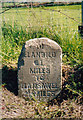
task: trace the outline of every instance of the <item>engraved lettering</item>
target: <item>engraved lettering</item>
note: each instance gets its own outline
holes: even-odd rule
[[[34,68],[34,73],[39,73],[39,68]]]
[[[46,96],[46,91],[43,91],[43,96]]]
[[[47,96],[50,96],[50,91],[47,91]]]
[[[40,74],[41,73],[45,73],[49,74],[50,72],[50,68],[30,68],[30,73],[32,74],[36,73]]]
[[[19,90],[19,95],[25,97],[27,100],[27,96],[28,98],[32,98],[30,97],[33,96],[38,100],[47,101],[51,100],[60,92],[61,88],[61,60],[62,60],[60,56],[62,55],[62,51],[59,45],[55,42],[47,38],[36,38],[38,39],[31,40],[26,42],[22,49],[18,62],[18,70]]]
[[[23,88],[23,84],[21,82],[21,88]]]
[[[31,83],[33,84],[29,83],[29,84],[23,83],[22,85],[21,83],[21,88],[30,88],[35,89],[33,88],[39,89],[37,88],[48,89],[54,89],[58,88],[57,85],[57,83],[37,83],[39,84],[35,83]],[[41,79],[42,81],[45,76],[43,75],[42,75],[41,76],[37,76],[39,80],[41,78],[43,79]]]
[[[45,58],[45,53],[43,52],[41,52],[41,57]]]
[[[31,67],[30,69],[30,73],[34,73],[34,71]]]
[[[56,88],[57,87],[55,83],[52,83],[52,88]]]
[[[39,73],[42,73],[41,68],[39,68]]]
[[[44,44],[42,42],[42,49],[44,49]]]
[[[52,57],[56,57],[56,52],[52,52]]]
[[[40,91],[41,95],[42,96],[43,96],[42,91]]]
[[[44,49],[44,44],[40,44],[42,45],[37,46],[37,49]]]
[[[29,90],[31,88],[31,84],[28,84],[27,87]]]
[[[29,51],[28,53],[28,57],[30,57]]]
[[[55,91],[51,91],[51,95],[54,96],[55,96]]]
[[[46,73],[50,73],[50,69],[48,67],[46,70]]]
[[[41,89],[41,84],[37,84],[37,88],[40,89]]]
[[[37,91],[37,96],[40,96],[40,91]]]
[[[45,78],[44,74],[43,76],[42,74],[40,77],[40,80],[44,80]]]
[[[50,51],[48,54],[49,57],[52,57]]]
[[[37,82],[39,80],[39,76],[35,76],[37,77]]]
[[[35,65],[39,65],[39,64],[38,60],[36,60],[34,61]]]
[[[36,57],[39,57],[40,59],[40,52],[36,52]]]
[[[31,58],[29,57],[34,58],[36,57],[37,58],[52,58],[56,57],[56,52],[27,52],[27,57]]]
[[[42,68],[42,73],[45,73],[45,68]]]
[[[43,65],[43,62],[44,61],[40,60],[40,65]]]
[[[33,83],[33,89],[36,88],[37,90],[37,84]]]
[[[26,83],[24,83],[24,88],[27,88]]]
[[[45,84],[47,83],[42,83],[42,88],[46,88],[49,89],[50,88],[51,90],[51,83]]]
[[[36,53],[32,52],[32,57],[35,57],[35,54]]]

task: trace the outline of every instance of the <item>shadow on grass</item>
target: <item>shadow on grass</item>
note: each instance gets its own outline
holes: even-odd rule
[[[6,66],[5,65],[2,69],[2,84],[5,84],[5,86],[9,91],[15,93],[13,94],[18,95],[18,86],[17,73],[17,68],[13,69],[15,68],[9,67],[9,68]]]
[[[74,70],[70,72],[69,70],[69,74],[68,72],[69,76],[66,81],[62,84],[62,88],[63,87],[61,91],[58,95],[57,97],[56,95],[56,98],[52,100],[49,102],[48,101],[48,106],[51,105],[56,104],[60,105],[63,101],[64,100],[73,99],[77,101],[75,102],[82,104],[83,102],[83,98],[82,94],[83,88],[83,65],[81,65],[76,67],[73,69]],[[71,89],[67,88],[66,85],[70,85]],[[65,72],[62,72],[62,74],[64,77],[65,79]],[[80,90],[81,94],[79,92]]]

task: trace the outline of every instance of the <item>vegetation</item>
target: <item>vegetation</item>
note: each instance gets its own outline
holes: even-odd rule
[[[35,100],[26,101],[22,98],[20,98],[17,96],[15,96],[6,89],[3,89],[2,100],[3,98],[2,113],[2,117],[5,118],[1,120],[3,120],[12,118],[14,120],[16,119],[21,120],[23,119],[24,120],[28,118],[31,119],[33,118],[38,120],[41,119],[42,119],[42,120],[47,118],[47,120],[54,118],[56,120],[60,118],[60,119],[61,120],[61,118],[63,118],[62,120],[65,118],[66,119],[71,119],[75,120],[77,119],[82,120],[82,113],[83,107],[81,103],[83,101],[80,98],[80,96],[78,100],[71,99],[73,100],[70,99],[66,100],[64,99],[61,103],[57,100],[55,99],[53,102],[49,103],[34,101]]]
[[[10,87],[15,89],[17,78],[17,70],[14,70],[14,67],[16,67],[18,62],[18,58],[20,54],[22,47],[25,42],[26,41],[30,39],[43,37],[47,37],[57,42],[62,48],[62,62],[67,65],[67,67],[63,66],[63,76],[65,80],[63,80],[64,84],[63,85],[63,89],[61,93],[62,94],[58,96],[57,100],[58,102],[58,98],[61,103],[61,100],[76,97],[81,98],[82,96],[82,75],[83,71],[82,62],[82,55],[81,57],[82,51],[82,47],[81,38],[79,34],[78,33],[78,27],[79,23],[81,20],[81,5],[73,5],[69,6],[64,6],[44,7],[48,10],[43,9],[43,7],[37,8],[13,8],[8,11],[4,12],[2,16],[3,21],[2,28],[2,61],[3,65],[4,65],[2,74],[3,78],[3,83],[6,83],[6,87]],[[36,108],[32,105],[35,117],[35,118],[42,117],[52,118],[57,117],[69,117],[69,113],[65,113],[69,111],[70,112],[73,108],[73,112],[75,108],[77,109],[79,105],[72,108],[72,105],[76,103],[70,100],[69,101],[67,107],[69,106],[68,110],[66,110],[65,101],[60,104],[61,106],[55,106],[57,105],[51,107],[46,104],[42,105],[39,104],[41,103],[35,103]],[[29,117],[28,115],[27,108],[24,110],[27,112],[22,115],[26,114],[25,117]],[[78,115],[81,116],[79,112],[79,110],[76,116],[75,115],[76,111],[72,116],[77,117]],[[24,104],[30,105],[35,102],[30,102],[30,104],[28,102],[24,102]],[[12,105],[12,102],[10,106],[9,107],[9,102],[7,106],[9,111]],[[41,108],[44,112],[45,110],[45,115],[40,109]],[[59,11],[60,11],[66,15],[61,14]],[[7,67],[12,66],[11,69]],[[32,115],[30,112],[30,116],[34,117]],[[6,101],[5,96],[7,95],[3,95]],[[4,92],[8,91],[6,90],[4,89]],[[66,111],[64,112],[64,107]],[[57,11],[52,11],[52,10],[56,10]],[[69,19],[68,15],[69,16],[71,17]],[[4,102],[7,104],[7,101]],[[54,104],[56,104],[55,101]],[[40,105],[40,107],[37,106]],[[20,109],[18,105],[17,111],[18,107]],[[4,7],[3,10],[5,9]],[[71,96],[73,95],[74,97]],[[67,100],[66,103],[67,105]],[[41,107],[43,106],[44,108]]]
[[[78,32],[78,23],[77,23],[71,19],[68,18],[60,13],[59,13],[56,11],[52,12],[54,11],[43,10],[42,8],[20,8],[18,9],[14,8],[4,13],[2,17],[3,17],[2,34],[3,35],[2,40],[2,50],[3,60],[3,64],[12,64],[17,63],[18,57],[20,54],[21,49],[24,42],[30,39],[35,38],[43,37],[47,37],[54,40],[55,41],[59,43],[62,48],[63,54],[63,62],[74,66],[82,63],[81,53],[82,53],[81,47],[82,47],[80,35],[79,37]],[[59,9],[66,14],[67,14],[71,17],[74,16],[74,19],[80,21],[80,5],[77,5],[73,6],[68,6],[50,7],[52,8],[48,7],[47,9],[53,9],[57,10]],[[41,13],[41,18],[40,16]]]

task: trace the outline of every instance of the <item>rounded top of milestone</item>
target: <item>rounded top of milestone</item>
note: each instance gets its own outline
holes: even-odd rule
[[[27,98],[31,99],[34,95],[35,99],[42,101],[48,101],[53,99],[60,93],[62,85],[61,79],[62,73],[61,67],[62,57],[62,50],[60,46],[55,41],[51,40],[48,38],[34,38],[36,39],[31,39],[25,42],[25,44],[23,46],[21,53],[19,57],[18,64],[18,79],[19,87],[18,85],[19,91],[18,89],[19,96],[24,97],[22,98]]]

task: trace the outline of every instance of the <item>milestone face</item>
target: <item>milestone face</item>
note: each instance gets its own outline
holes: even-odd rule
[[[61,54],[61,49],[59,45],[55,42],[47,38],[35,38],[37,39],[30,40],[26,42],[22,49],[21,54],[19,58],[18,65],[18,75],[19,91],[19,95],[25,98],[28,98],[35,97],[35,99],[42,101],[47,101],[51,100],[56,97],[56,96],[61,90]]]

